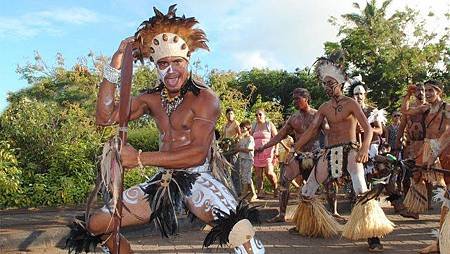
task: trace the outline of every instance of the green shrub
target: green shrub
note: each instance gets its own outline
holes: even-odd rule
[[[13,150],[8,142],[4,141],[0,141],[0,207],[13,207],[20,206],[22,191],[21,186],[22,176],[22,172],[18,165],[18,162]]]
[[[159,151],[159,133],[153,121],[151,123],[141,127],[129,128],[128,137],[128,143],[132,145],[135,149],[140,149],[143,151]]]
[[[145,167],[144,169],[134,168],[136,169],[129,170],[125,172],[124,183],[124,188],[126,189],[138,184],[142,183],[146,181],[152,177],[153,175],[157,173],[157,168],[153,167]]]

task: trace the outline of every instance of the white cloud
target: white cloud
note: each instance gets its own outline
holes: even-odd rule
[[[201,26],[206,31],[210,38],[211,54],[218,54],[225,58],[233,57],[229,60],[230,66],[224,67],[234,69],[255,67],[282,68],[293,69],[310,65],[316,57],[323,53],[323,42],[330,40],[336,40],[337,29],[327,22],[329,16],[343,13],[352,7],[350,1],[347,8],[341,2],[327,1],[322,2],[287,0],[281,1],[261,0],[256,3],[248,0],[233,1],[233,4],[221,6],[218,14],[212,12],[193,14],[198,17]]]
[[[266,58],[264,58],[261,54],[261,52],[240,52],[234,54],[234,57],[237,61],[241,68],[248,69],[250,69],[254,67],[259,68],[263,68],[268,66],[268,62]]]
[[[43,33],[51,35],[58,35],[63,33],[62,26],[67,24],[72,25],[80,25],[97,22],[99,18],[98,14],[88,9],[75,7],[77,8],[73,8],[55,9],[43,11],[27,13],[17,17],[0,17],[0,38],[18,38],[22,39],[27,38],[31,38]]]
[[[277,69],[282,69],[284,66],[280,63],[274,58],[270,56],[264,55],[262,52],[258,51],[251,51],[249,52],[241,51],[233,54],[233,58],[240,69],[241,69],[264,68],[269,67]]]
[[[338,29],[327,21],[332,16],[339,18],[343,14],[358,11],[353,7],[352,2],[359,2],[362,9],[367,1],[360,0],[335,1],[331,0],[315,1],[282,0],[278,1],[270,0],[260,0],[256,1],[244,0],[233,0],[231,1],[221,1],[220,7],[215,8],[216,2],[195,1],[178,5],[179,14],[185,13],[189,16],[196,16],[200,22],[199,26],[205,30],[210,39],[211,53],[210,59],[220,64],[226,61],[228,65],[224,67],[239,70],[239,68],[262,67],[277,68],[284,67],[292,71],[297,67],[303,68],[312,64],[316,58],[324,54],[323,45],[325,41],[338,41],[337,35]],[[443,30],[444,25],[449,23],[442,18],[444,12],[449,10],[447,0],[426,1],[420,0],[397,0],[392,2],[390,9],[391,11],[403,9],[407,5],[417,10],[421,11],[422,17],[426,17],[430,11],[441,14],[439,19],[429,18],[426,28],[433,28],[432,31]],[[214,59],[218,54],[221,60]],[[221,65],[216,68],[223,68]],[[186,5],[190,6],[186,9]]]
[[[99,18],[97,14],[90,10],[84,8],[74,7],[76,8],[62,9],[55,10],[36,12],[36,16],[40,17],[57,22],[63,22],[71,24],[81,24],[97,22]]]

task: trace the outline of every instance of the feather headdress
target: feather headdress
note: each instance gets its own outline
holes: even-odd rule
[[[349,79],[344,86],[344,92],[347,96],[352,97],[354,96],[356,90],[360,92],[366,93],[369,92],[368,88],[362,80],[362,76],[360,75],[359,75]]]
[[[149,58],[151,61],[156,63],[159,59],[169,56],[179,56],[189,60],[190,54],[199,48],[210,51],[206,43],[208,41],[203,30],[193,27],[199,22],[193,17],[186,18],[184,15],[182,17],[176,16],[176,5],[170,6],[167,14],[165,15],[160,11],[154,7],[155,16],[145,21],[139,26],[138,30],[135,34],[135,39],[139,45],[141,61],[144,58]]]
[[[376,109],[373,109],[368,118],[368,122],[370,123],[377,122],[382,123],[380,124],[385,125],[387,122],[387,117],[386,119],[387,112],[385,109],[381,109],[379,110],[375,108]]]
[[[338,63],[344,61],[344,51],[338,51],[327,57],[322,57],[318,58],[314,64],[315,66],[314,71],[320,80],[323,81],[327,76],[331,77],[336,80],[339,84],[343,84],[347,80],[347,76],[342,66],[343,65]]]

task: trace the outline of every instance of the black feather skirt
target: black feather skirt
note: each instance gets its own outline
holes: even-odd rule
[[[142,190],[146,193],[146,197],[149,203],[152,213],[150,217],[150,222],[154,222],[160,231],[163,238],[178,233],[178,221],[176,213],[179,210],[184,206],[184,197],[191,195],[191,189],[200,174],[179,170],[174,171],[161,171],[145,184],[141,185]]]
[[[237,206],[235,211],[230,210],[229,214],[219,209],[215,208],[214,213],[217,218],[213,222],[213,227],[206,237],[203,243],[203,247],[208,247],[217,241],[220,246],[225,245],[229,243],[229,235],[232,229],[236,223],[243,219],[247,219],[253,224],[260,224],[259,212],[256,206],[250,207],[248,203],[245,199],[242,199]]]
[[[84,215],[83,218],[79,217],[68,226],[71,229],[68,237],[66,241],[65,249],[68,249],[69,254],[72,253],[78,254],[81,253],[95,252],[95,249],[98,244],[102,243],[101,235],[96,236],[90,233],[86,228],[86,224],[84,221]]]

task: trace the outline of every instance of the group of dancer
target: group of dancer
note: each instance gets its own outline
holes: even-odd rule
[[[229,166],[217,151],[214,136],[215,125],[220,113],[220,101],[211,89],[193,77],[189,70],[189,60],[192,53],[198,49],[208,49],[206,34],[195,26],[198,22],[194,17],[176,16],[176,8],[173,4],[165,15],[154,7],[155,15],[142,23],[135,35],[122,41],[112,58],[110,65],[105,67],[99,90],[96,113],[97,124],[104,126],[115,125],[118,121],[118,105],[115,101],[115,94],[118,86],[125,48],[129,45],[133,46],[135,58],[148,59],[155,64],[160,81],[159,85],[131,99],[130,120],[138,119],[145,114],[150,115],[155,121],[160,134],[160,149],[156,152],[142,152],[125,143],[120,148],[120,166],[126,169],[153,165],[159,169],[158,173],[146,182],[125,190],[122,195],[123,211],[121,219],[121,227],[155,221],[164,236],[176,233],[178,210],[184,209],[212,228],[204,241],[205,248],[215,243],[232,247],[236,253],[265,253],[264,245],[255,236],[255,230],[251,223],[257,222],[257,210],[246,203],[238,200],[229,188],[229,182],[223,176]],[[309,105],[311,98],[307,89],[298,88],[293,91],[293,99],[298,110],[271,140],[254,152],[259,152],[278,143],[289,134],[294,134],[296,141],[292,150],[296,154],[286,164],[281,175],[280,212],[278,218],[284,218],[289,194],[288,190],[290,181],[300,175],[307,181],[302,187],[300,200],[294,216],[295,230],[302,235],[314,237],[330,237],[340,234],[350,240],[367,239],[370,251],[379,251],[383,249],[380,238],[394,230],[394,225],[385,215],[378,201],[365,195],[369,191],[365,176],[364,163],[368,162],[377,131],[377,123],[369,121],[362,106],[355,100],[344,95],[343,88],[348,79],[341,66],[329,59],[321,58],[315,63],[315,72],[329,99],[316,110]],[[425,119],[421,135],[424,148],[421,155],[412,147],[408,156],[414,157],[419,168],[436,167],[437,160],[449,143],[449,108],[440,97],[444,89],[440,83],[432,81],[425,83],[426,104],[416,101],[414,105],[409,104],[410,96],[421,88],[409,89],[401,110],[407,117],[406,132],[414,132],[411,122],[421,117]],[[110,202],[74,222],[68,243],[70,251],[81,252],[89,248],[92,242],[100,244],[108,254],[114,247],[113,227],[111,222],[115,212],[114,202]],[[350,176],[354,194],[358,199],[346,224],[343,228],[326,209],[316,195],[319,186],[326,181],[332,182],[346,174]],[[410,191],[418,189],[423,178],[432,183],[438,180],[438,174],[420,170],[414,173],[415,182],[410,187]],[[450,224],[447,213],[449,205],[449,193],[447,187],[442,210],[442,223]],[[131,246],[125,238],[121,235],[119,253],[132,253]],[[324,149],[319,149],[319,133],[323,133],[326,141]],[[440,241],[441,252],[446,253],[449,243]],[[417,139],[410,139],[411,146],[420,146]]]

